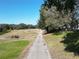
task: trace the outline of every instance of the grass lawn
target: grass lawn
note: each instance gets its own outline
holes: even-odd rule
[[[20,54],[27,45],[28,47],[29,41],[25,40],[19,40],[17,41],[0,41],[0,59],[17,59]]]
[[[44,37],[48,45],[51,55],[53,59],[79,59],[79,57],[77,56],[73,56],[75,55],[71,52],[68,52],[63,49],[65,49],[65,45],[62,43],[60,42],[63,41],[63,37],[69,32],[64,32],[62,33],[53,33],[45,35]]]

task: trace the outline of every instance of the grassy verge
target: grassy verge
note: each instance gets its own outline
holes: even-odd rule
[[[19,40],[17,41],[0,41],[0,59],[17,59],[20,54],[25,47],[29,44],[29,41],[25,40]]]
[[[48,34],[44,36],[49,48],[51,55],[53,59],[79,59],[79,57],[77,56],[73,56],[75,55],[71,52],[68,52],[63,49],[65,49],[65,45],[62,43],[60,42],[64,40],[63,37],[66,35],[68,35],[66,34],[70,32],[64,32],[62,33],[55,33],[51,34],[53,33],[49,34]]]

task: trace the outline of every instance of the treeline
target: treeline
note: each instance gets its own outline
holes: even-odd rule
[[[68,30],[77,30],[78,28],[78,21],[75,17],[76,15],[76,11],[75,7],[77,2],[76,0],[44,0],[44,4],[42,4],[40,11],[40,19],[38,23],[38,27],[42,29],[46,29],[48,33],[49,32],[59,31]]]
[[[20,24],[0,24],[0,32],[3,32],[9,30],[13,30],[18,29],[16,30],[23,29],[27,29],[36,28],[36,26],[34,25],[30,25],[29,23],[29,25],[22,23]]]

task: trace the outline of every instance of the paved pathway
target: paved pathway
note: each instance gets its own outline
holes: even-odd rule
[[[44,41],[43,39],[42,32],[37,36],[37,37],[32,47],[30,48],[27,58],[26,57],[23,59],[51,59],[47,46]]]

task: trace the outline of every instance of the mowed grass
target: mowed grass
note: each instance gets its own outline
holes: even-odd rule
[[[21,40],[13,41],[2,41],[4,40],[0,41],[0,59],[17,59],[18,57],[24,49],[27,45],[28,47],[29,41],[25,40]]]
[[[70,32],[64,32],[62,33],[53,33],[45,35],[44,37],[48,45],[49,49],[50,52],[53,59],[79,59],[79,57],[78,56],[74,56],[74,53],[65,51],[64,48],[65,50],[65,46],[61,41],[65,40],[64,39],[63,37],[68,33]]]

